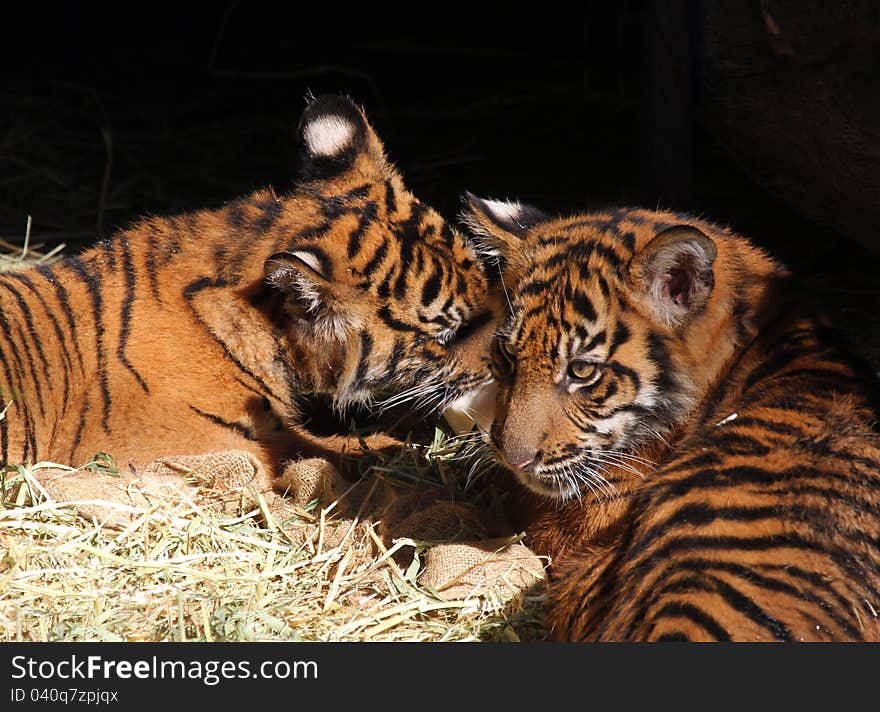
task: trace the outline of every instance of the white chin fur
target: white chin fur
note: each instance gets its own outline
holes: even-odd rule
[[[472,390],[455,400],[443,413],[445,419],[452,429],[459,434],[469,432],[475,424],[484,432],[489,432],[494,418],[495,402],[497,391],[497,385],[493,381]]]
[[[311,154],[317,156],[335,156],[344,150],[349,144],[356,128],[346,120],[338,116],[322,116],[309,123],[304,130],[304,140]]]
[[[574,488],[568,483],[562,480],[545,481],[520,471],[515,471],[515,475],[517,479],[521,484],[534,493],[550,499],[557,500],[564,502],[574,498],[578,495],[578,490]]]

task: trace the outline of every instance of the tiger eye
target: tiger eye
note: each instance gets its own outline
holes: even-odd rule
[[[590,383],[595,382],[601,374],[597,365],[583,360],[574,360],[569,363],[568,369],[568,373],[571,378],[578,381]]]

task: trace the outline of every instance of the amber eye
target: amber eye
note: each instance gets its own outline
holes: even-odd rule
[[[594,383],[599,379],[601,373],[597,365],[583,360],[574,360],[569,363],[568,370],[569,377],[587,385]]]

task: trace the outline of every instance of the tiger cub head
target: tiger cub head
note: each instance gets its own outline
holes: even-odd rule
[[[306,373],[303,390],[331,394],[338,407],[359,403],[397,404],[408,401],[438,410],[490,377],[487,354],[494,329],[486,274],[473,245],[437,213],[407,190],[399,174],[386,158],[384,147],[361,109],[346,98],[331,96],[312,101],[304,112],[298,131],[301,154],[301,177],[293,193],[279,199],[281,213],[273,223],[277,247],[265,262],[265,281],[286,295],[285,309],[299,364]]]
[[[496,454],[521,482],[537,493],[563,499],[578,495],[582,488],[601,487],[603,471],[641,449],[671,435],[694,416],[696,408],[733,354],[754,336],[756,314],[770,279],[781,269],[761,251],[725,229],[690,217],[641,209],[625,209],[553,219],[535,209],[516,203],[484,200],[468,195],[465,218],[480,242],[482,251],[499,259],[510,304],[492,347],[492,366],[499,390],[491,438]]]

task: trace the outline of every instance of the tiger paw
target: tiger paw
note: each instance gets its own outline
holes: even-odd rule
[[[443,600],[460,600],[489,595],[495,595],[506,601],[522,595],[531,588],[544,586],[546,579],[543,561],[521,543],[510,543],[509,538],[444,544],[437,545],[427,550],[423,569],[418,579],[420,584],[431,589]]]

